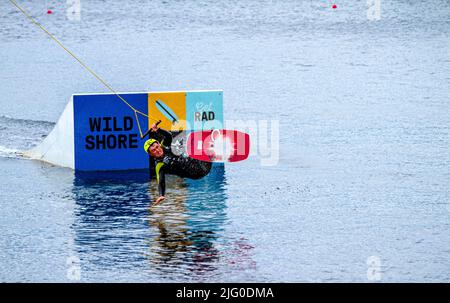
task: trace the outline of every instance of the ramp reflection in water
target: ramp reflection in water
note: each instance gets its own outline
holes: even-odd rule
[[[135,277],[140,280],[161,281],[200,280],[223,279],[228,271],[248,269],[256,267],[251,257],[252,246],[237,234],[235,239],[225,235],[224,230],[229,223],[226,214],[226,183],[224,166],[219,164],[214,166],[210,174],[201,180],[186,180],[173,176],[167,178],[168,197],[163,203],[156,206],[151,205],[157,194],[155,181],[149,182],[148,171],[118,172],[75,173],[73,192],[76,202],[75,220],[73,227],[75,231],[75,242],[85,279],[95,280],[101,277],[107,280],[131,280]]]

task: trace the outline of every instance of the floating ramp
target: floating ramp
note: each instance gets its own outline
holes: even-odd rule
[[[27,157],[47,162],[56,165],[70,168],[81,171],[99,171],[149,169],[149,156],[144,152],[143,147],[146,138],[141,137],[155,121],[161,120],[160,127],[178,133],[183,132],[187,134],[193,131],[223,128],[223,94],[221,90],[204,91],[159,92],[104,94],[76,94],[71,97],[56,125],[49,135],[36,147],[24,153]],[[128,103],[120,102],[118,95]]]

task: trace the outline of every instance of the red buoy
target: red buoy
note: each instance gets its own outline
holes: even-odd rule
[[[52,14],[53,13],[52,10],[48,10],[47,13],[48,14]]]
[[[334,3],[332,6],[333,9],[336,9],[337,7],[336,3],[335,5]]]

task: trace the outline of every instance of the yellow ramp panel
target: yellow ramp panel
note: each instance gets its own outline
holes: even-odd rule
[[[148,102],[149,124],[150,127],[156,120],[162,120],[158,127],[168,130],[177,131],[186,130],[186,92],[153,92],[148,94]]]

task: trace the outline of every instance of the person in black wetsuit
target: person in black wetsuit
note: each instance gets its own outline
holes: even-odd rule
[[[180,177],[194,179],[199,179],[207,175],[210,171],[212,166],[212,162],[207,162],[183,156],[182,155],[178,156],[172,153],[171,149],[172,137],[171,133],[163,129],[158,128],[154,123],[151,128],[152,132],[150,134],[151,139],[147,140],[144,145],[144,149],[149,155],[155,159],[156,165],[156,174],[158,185],[159,196],[155,202],[155,206],[165,199],[165,174],[171,174],[176,175]]]

